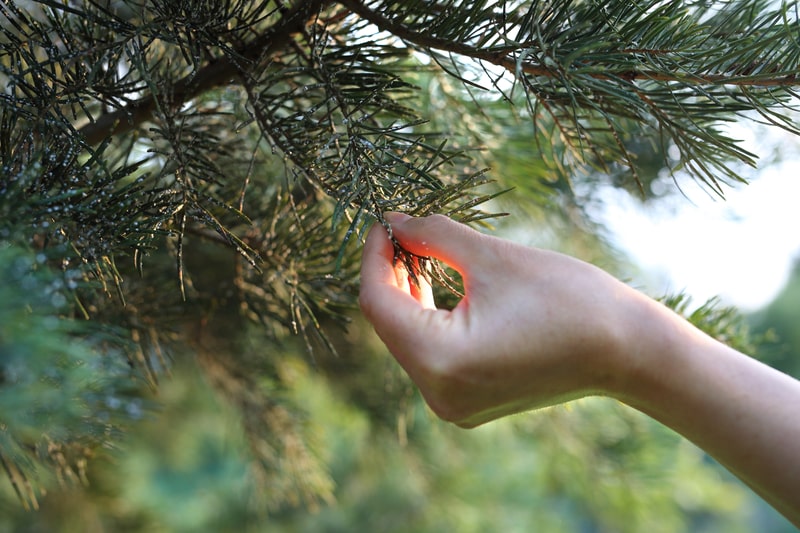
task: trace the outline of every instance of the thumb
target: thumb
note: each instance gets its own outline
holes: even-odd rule
[[[385,217],[391,227],[393,235],[404,248],[414,254],[425,257],[433,257],[446,263],[457,270],[463,275],[467,269],[481,259],[486,252],[489,237],[465,225],[439,214],[416,218],[398,213],[385,213]]]

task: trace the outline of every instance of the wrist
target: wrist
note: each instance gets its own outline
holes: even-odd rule
[[[683,415],[675,410],[678,403],[686,402],[682,410],[703,409],[710,402],[696,400],[707,395],[714,380],[712,376],[714,367],[720,364],[725,365],[725,354],[733,350],[698,329],[684,318],[659,302],[641,295],[636,311],[636,319],[627,338],[625,352],[620,354],[620,378],[612,396],[632,407],[645,413],[681,432],[683,428],[680,420]]]
[[[629,297],[624,299],[623,310],[614,322],[613,348],[610,352],[608,374],[605,391],[607,395],[636,407],[648,403],[669,380],[675,379],[686,365],[680,358],[694,350],[690,347],[702,342],[714,342],[680,316],[662,304],[630,288]]]

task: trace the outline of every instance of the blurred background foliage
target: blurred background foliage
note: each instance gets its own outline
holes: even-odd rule
[[[735,93],[709,71],[746,83],[789,80],[799,58],[784,32],[798,28],[788,4],[771,11],[769,2],[727,2],[717,10],[707,2],[650,2],[637,12],[630,2],[505,2],[502,17],[482,3],[454,2],[38,1],[10,0],[2,4],[0,128],[0,460],[7,477],[0,484],[0,531],[19,532],[479,532],[783,532],[792,527],[696,447],[644,416],[610,399],[586,399],[464,431],[439,422],[354,308],[360,236],[386,208],[421,214],[440,211],[517,239],[569,252],[623,277],[630,267],[591,215],[604,187],[622,188],[646,203],[678,190],[664,185],[696,178],[718,195],[751,158],[716,127],[751,109],[792,132],[795,126],[780,114],[793,102],[791,87],[762,85]],[[695,304],[682,295],[664,295],[664,301],[711,333],[795,375],[800,373],[799,269],[776,302],[747,319],[716,302]],[[592,13],[618,21],[614,36],[636,39],[643,49],[633,53],[596,37],[609,30]],[[492,31],[507,15],[520,29],[513,47]],[[675,57],[649,57],[643,46],[674,38]],[[693,47],[708,27],[705,43],[717,43],[705,57]],[[517,70],[494,60],[516,52]],[[716,41],[725,27],[732,44]],[[658,80],[677,67],[679,78]],[[489,212],[510,214],[486,222]],[[454,54],[446,43],[465,44]]]
[[[346,532],[359,530],[392,532],[575,531],[663,532],[688,531],[728,532],[793,531],[791,526],[700,450],[654,421],[612,400],[587,399],[529,414],[523,414],[468,431],[443,424],[432,415],[366,325],[357,320],[339,348],[352,347],[334,364],[314,366],[301,346],[287,347],[282,353],[279,377],[291,402],[302,412],[305,439],[316,444],[316,456],[310,465],[301,455],[285,475],[298,475],[326,497],[311,504],[297,500],[275,504],[286,488],[279,479],[266,479],[244,435],[242,414],[192,362],[193,355],[183,354],[152,400],[155,406],[111,449],[93,459],[84,484],[54,484],[40,500],[38,512],[24,510],[8,485],[4,486],[0,530],[33,532],[158,531],[169,532],[227,531]],[[251,347],[262,345],[258,331],[249,331]],[[796,304],[791,310],[796,318],[800,310]]]

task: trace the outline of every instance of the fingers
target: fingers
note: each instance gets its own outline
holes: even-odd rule
[[[424,308],[435,308],[430,284],[421,279],[419,288],[409,281],[409,275],[400,262],[394,265],[394,249],[386,231],[380,224],[375,224],[368,234],[364,247],[361,270],[360,305],[366,317],[379,329],[389,328],[412,329],[414,317]]]
[[[430,283],[422,276],[415,276],[416,282],[409,282],[410,277],[402,262],[394,260],[394,247],[384,227],[376,223],[369,232],[364,247],[361,272],[360,304],[364,314],[382,337],[391,336],[398,338],[417,337],[431,324],[431,315],[424,316],[423,311],[436,309]],[[438,258],[462,273],[466,289],[467,275],[479,275],[493,255],[486,251],[492,249],[490,238],[466,226],[441,215],[416,218],[398,213],[388,213],[384,215],[391,227],[394,237],[409,251],[419,256]]]
[[[487,237],[463,224],[454,221],[443,215],[433,215],[425,217],[416,218],[398,213],[386,213],[385,217],[392,227],[393,235],[405,249],[417,255],[425,257],[434,257],[443,261],[463,274],[486,254]]]

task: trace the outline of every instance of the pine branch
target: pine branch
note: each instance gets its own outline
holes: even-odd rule
[[[253,63],[264,57],[268,57],[285,47],[296,33],[297,35],[319,11],[326,1],[322,0],[300,0],[284,13],[280,21],[266,32],[241,48],[212,61],[198,71],[183,78],[167,89],[173,104],[178,106],[214,88],[228,84],[231,80],[240,76],[245,65]],[[79,130],[88,145],[96,145],[106,138],[133,130],[140,124],[150,119],[157,108],[157,96],[151,94],[121,109],[102,115]]]
[[[522,73],[536,77],[557,77],[558,73],[544,62],[531,60],[532,54],[525,53],[523,49],[535,43],[519,43],[488,47],[479,47],[445,38],[438,38],[429,32],[415,31],[403,24],[398,23],[378,10],[369,8],[366,3],[356,0],[339,0],[340,4],[377,27],[425,50],[447,52],[499,66],[514,74]],[[755,74],[758,65],[731,65],[731,73],[703,74],[659,71],[646,68],[647,63],[642,63],[642,68],[625,70],[612,74],[601,71],[590,72],[589,76],[600,80],[633,82],[639,80],[662,82],[675,82],[694,85],[723,85],[769,87],[800,86],[800,77],[795,68],[776,68],[767,74]],[[614,51],[615,61],[636,63],[647,57],[675,56],[676,50],[649,48],[622,48]]]
[[[168,89],[172,102],[179,105],[209,90],[226,84],[241,74],[243,65],[271,55],[285,46],[327,2],[317,0],[312,2],[299,2],[286,12],[279,22],[270,30],[234,52],[211,61],[197,72],[187,76]],[[356,0],[343,0],[338,3],[366,20],[404,40],[423,48],[453,53],[499,66],[514,74],[522,73],[536,77],[553,77],[558,75],[551,66],[530,60],[531,54],[519,54],[525,43],[495,47],[477,47],[461,42],[433,36],[428,32],[414,31]],[[695,85],[732,85],[762,87],[800,86],[797,70],[773,68],[769,74],[752,72],[758,65],[732,66],[733,73],[715,74],[703,74],[657,71],[646,68],[640,69],[629,69],[611,75],[603,71],[591,72],[590,76],[601,80],[633,82],[639,80],[662,82],[676,82]],[[156,96],[150,95],[121,109],[101,116],[80,129],[88,145],[95,145],[107,137],[129,131],[150,118],[156,109]],[[623,48],[616,51],[617,61],[635,64],[643,58],[675,55],[673,50],[648,48]]]
[[[522,88],[532,121],[538,126],[545,114],[559,133],[546,144],[562,143],[567,149],[559,166],[571,170],[588,165],[606,173],[611,163],[620,162],[627,166],[642,191],[636,160],[626,146],[632,141],[631,125],[648,137],[662,140],[664,154],[670,145],[677,147],[681,156],[673,170],[683,169],[722,196],[721,182],[742,181],[731,161],[754,165],[756,158],[719,130],[718,125],[753,110],[773,124],[799,135],[800,128],[784,115],[786,110],[796,109],[795,87],[800,84],[800,50],[794,37],[799,23],[786,6],[772,11],[766,4],[750,2],[744,11],[736,1],[718,9],[673,2],[631,2],[577,3],[567,0],[528,3],[508,13],[505,4],[464,6],[447,0],[422,9],[381,1],[342,0],[342,5],[377,27],[423,49],[443,70],[469,87],[480,86],[476,64],[486,72],[486,65],[498,66],[512,75],[514,86]],[[484,76],[496,89],[501,90],[495,78]],[[476,73],[462,76],[462,69]]]

